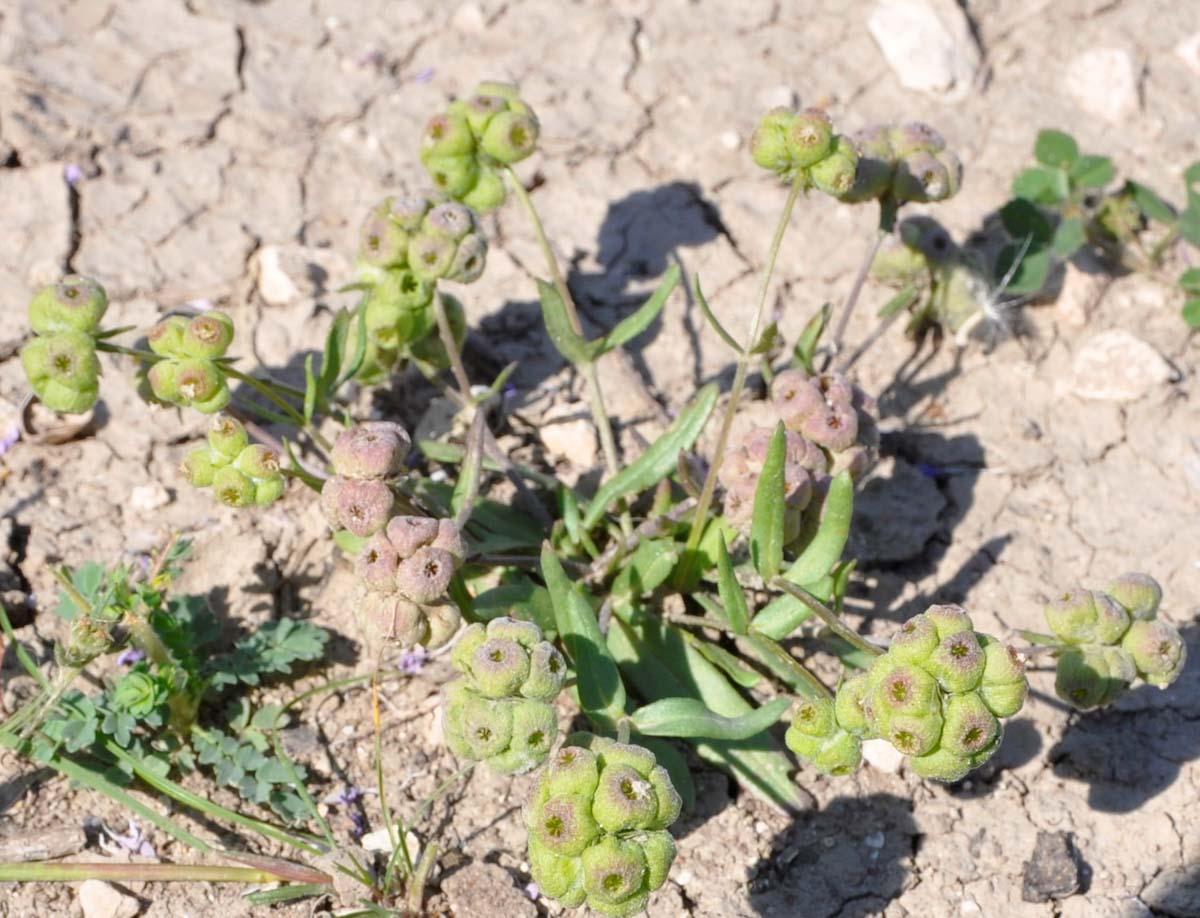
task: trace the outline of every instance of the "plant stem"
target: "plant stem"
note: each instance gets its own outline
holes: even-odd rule
[[[831,348],[824,365],[828,367],[833,358],[841,351],[843,339],[871,266],[887,233],[881,225],[876,231],[874,240],[859,268],[852,286],[843,305],[831,344]]]
[[[408,909],[414,915],[419,915],[423,913],[423,904],[425,887],[430,873],[439,853],[439,847],[436,841],[430,841],[422,852],[409,883],[407,898]]]
[[[255,377],[240,371],[231,366],[225,365],[222,370],[228,375],[243,382],[279,407],[292,422],[301,430],[308,432],[324,451],[328,452],[332,447],[328,440],[318,431],[281,395],[274,388],[275,384],[263,382]]]
[[[445,350],[454,376],[464,399],[469,403],[472,399],[471,386],[460,352],[438,291],[435,288],[433,298],[435,317],[441,342]]]
[[[0,882],[74,881],[92,879],[101,879],[122,882],[167,882],[171,881],[252,883],[256,884],[278,882],[279,877],[268,871],[246,867],[211,865],[160,864],[127,864],[99,862],[95,863],[44,863],[0,864]]]
[[[832,699],[832,694],[824,684],[798,660],[776,641],[751,629],[750,633],[738,638],[739,643],[744,641],[758,653],[766,665],[782,671],[777,673],[782,679],[785,675],[791,677],[789,681],[796,690],[817,698]]]
[[[731,634],[739,633],[729,624],[713,618],[683,614],[672,614],[664,617],[667,622],[682,626],[700,628],[707,628]]]
[[[553,283],[563,301],[569,321],[576,334],[583,336],[583,330],[576,306],[558,264],[535,206],[523,184],[512,168],[508,165],[507,170],[513,190],[530,220]],[[590,408],[598,431],[605,463],[609,476],[615,475],[619,469],[615,444],[610,420],[607,414],[599,384],[594,362],[582,368],[588,390]]]
[[[718,475],[727,446],[733,422],[748,373],[752,355],[767,313],[768,293],[777,258],[797,199],[804,183],[804,176],[801,172],[792,184],[773,236],[760,285],[758,303],[744,348],[739,354],[732,386],[710,465],[698,502],[687,544],[679,582],[685,582],[690,578],[696,552],[700,542],[714,496]]]
[[[857,649],[875,656],[883,655],[886,650],[868,641],[844,623],[838,614],[821,602],[818,598],[802,587],[781,577],[776,577],[771,580],[770,585],[789,594],[800,601],[825,623],[833,632]]]

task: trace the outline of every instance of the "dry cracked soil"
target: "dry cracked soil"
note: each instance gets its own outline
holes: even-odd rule
[[[958,241],[986,226],[1043,126],[1057,126],[1176,200],[1183,167],[1200,157],[1200,4],[1175,0],[743,0],[467,0],[295,0],[6,0],[0,14],[0,433],[16,429],[26,388],[17,358],[30,291],[68,270],[97,276],[110,290],[112,324],[147,326],[167,310],[215,303],[237,318],[243,362],[295,377],[346,295],[357,224],[368,205],[396,186],[420,187],[417,134],[429,113],[482,78],[516,79],[543,119],[542,151],[522,166],[593,333],[627,312],[671,263],[697,275],[728,326],[744,329],[783,191],[749,162],[745,145],[758,113],[775,104],[822,104],[849,130],[874,120],[923,119],[939,127],[965,162],[964,190],[935,213]],[[916,348],[894,328],[854,368],[859,383],[880,398],[883,460],[860,498],[852,550],[861,560],[849,607],[857,625],[880,636],[931,601],[963,601],[984,631],[1038,628],[1042,603],[1067,584],[1099,585],[1123,569],[1147,570],[1165,585],[1165,611],[1200,658],[1200,349],[1180,321],[1178,291],[1142,276],[1109,277],[1070,265],[1057,298],[1023,309],[1025,334],[959,352],[950,341]],[[992,762],[959,786],[930,785],[877,759],[848,780],[798,770],[807,808],[785,817],[694,761],[699,805],[678,825],[679,855],[669,883],[650,900],[651,916],[1198,916],[1200,905],[1200,664],[1168,692],[1138,687],[1106,711],[1080,716],[1055,700],[1051,670],[1034,667],[1031,696]],[[193,534],[198,550],[182,584],[245,628],[279,616],[305,616],[336,632],[331,676],[360,667],[346,564],[328,541],[318,511],[299,488],[264,513],[229,512],[186,485],[176,468],[202,421],[140,402],[126,367],[105,359],[104,401],[92,429],[62,445],[6,437],[0,465],[0,581],[24,642],[43,660],[57,635],[52,566],[144,555],[174,530]],[[485,278],[464,292],[472,327],[466,361],[479,380],[516,359],[518,399],[504,442],[557,459],[564,474],[580,476],[594,452],[579,381],[566,371],[541,330],[533,280],[540,262],[529,226],[511,204],[485,222],[493,247]],[[480,775],[442,800],[417,829],[446,852],[432,878],[430,908],[459,916],[558,914],[555,904],[530,897],[518,812],[531,781]],[[632,456],[704,380],[730,381],[730,358],[689,297],[678,295],[626,357],[601,364],[625,451]],[[844,297],[874,226],[872,214],[815,196],[801,202],[781,255],[773,305],[783,336],[791,341],[819,304]],[[410,810],[457,767],[439,742],[435,702],[450,668],[440,659],[383,692],[385,752],[396,806]],[[95,858],[97,820],[124,832],[125,816],[107,800],[0,753],[0,835],[79,836],[73,857]],[[323,798],[347,784],[373,786],[369,695],[347,690],[314,704],[291,738]],[[148,917],[250,913],[236,889],[214,885],[129,884],[127,905]],[[0,915],[79,915],[79,884],[0,886]],[[417,423],[435,392],[408,374],[359,406]],[[847,338],[862,341],[889,292],[869,284]],[[6,706],[29,692],[9,647],[2,663]],[[186,859],[189,851],[159,832],[148,834],[159,858]],[[346,808],[323,803],[339,835],[354,827]],[[280,907],[279,914],[312,914],[310,903]],[[564,436],[535,434],[549,418]]]

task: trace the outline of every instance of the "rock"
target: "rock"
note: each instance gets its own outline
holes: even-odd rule
[[[1175,53],[1189,68],[1195,75],[1200,76],[1200,31],[1180,42],[1175,48]]]
[[[483,32],[487,26],[487,19],[484,12],[477,4],[469,2],[461,5],[455,10],[451,18],[451,25],[460,32],[477,35]]]
[[[137,486],[131,490],[128,504],[131,509],[140,513],[147,513],[161,508],[167,505],[171,500],[170,493],[160,484],[156,482]]]
[[[31,168],[0,169],[0,200],[5,201],[5,218],[0,223],[0,249],[7,254],[0,262],[0,301],[4,306],[0,311],[0,344],[21,339],[26,333],[26,304],[37,287],[57,280],[62,271],[71,246],[71,218],[68,187],[63,179],[61,165],[48,164]]]
[[[442,879],[441,886],[450,904],[452,913],[459,918],[493,918],[500,915],[510,918],[536,918],[538,910],[517,887],[507,872],[498,866],[475,861]]]
[[[1023,901],[1035,903],[1066,898],[1079,890],[1081,885],[1080,868],[1071,848],[1070,840],[1065,832],[1039,831],[1032,857],[1024,866],[1022,893]]]
[[[549,457],[554,463],[564,462],[578,473],[587,471],[596,465],[598,458],[597,436],[587,406],[582,402],[558,403],[545,413],[538,433]]]
[[[892,744],[882,739],[868,739],[862,743],[862,752],[864,760],[873,767],[881,771],[892,774],[899,774],[904,757]]]
[[[1080,328],[1087,324],[1090,313],[1102,295],[1106,285],[1105,278],[1099,274],[1092,274],[1081,270],[1068,261],[1065,270],[1063,284],[1055,305],[1056,315],[1066,326]]]
[[[980,65],[980,55],[964,13],[953,0],[880,0],[870,14],[867,27],[903,87],[912,90],[961,98],[969,92]]]
[[[797,107],[799,103],[798,96],[791,86],[780,84],[759,91],[756,96],[757,107],[764,111],[775,108],[786,108],[793,109]]]
[[[78,899],[84,918],[134,918],[142,908],[139,900],[106,882],[94,879],[87,879],[80,885]]]
[[[1089,340],[1076,352],[1069,377],[1065,382],[1066,389],[1080,398],[1097,400],[1130,401],[1143,397],[1172,378],[1173,370],[1164,358],[1149,344],[1123,330],[1113,329],[1099,334]]]
[[[1173,918],[1200,918],[1200,873],[1193,866],[1163,870],[1141,893],[1139,898],[1157,914],[1169,915]]]
[[[254,268],[259,295],[270,306],[285,306],[303,298],[317,298],[329,290],[336,288],[349,279],[350,266],[345,258],[329,249],[320,249],[297,245],[265,245],[257,252],[254,259]]]
[[[933,479],[902,459],[886,458],[881,461],[855,499],[851,554],[865,564],[901,562],[919,557],[928,542],[940,529],[940,515],[947,502]]]
[[[1074,58],[1068,66],[1064,78],[1064,86],[1069,96],[1087,112],[1114,124],[1121,123],[1139,109],[1140,74],[1130,54],[1122,48],[1091,48]]]

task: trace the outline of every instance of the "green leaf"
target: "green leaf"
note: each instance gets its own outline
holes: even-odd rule
[[[1183,177],[1187,189],[1188,209],[1195,210],[1200,210],[1200,161],[1192,163],[1185,171]]]
[[[770,602],[755,616],[750,632],[764,635],[776,641],[781,640],[792,634],[802,623],[812,617],[811,611],[798,600],[788,595],[783,595]],[[833,591],[833,578],[827,576],[814,583],[803,584],[806,590],[823,601],[829,601]]]
[[[592,362],[596,353],[596,343],[587,341],[575,331],[570,321],[565,303],[555,286],[539,279],[538,285],[543,317],[548,335],[561,355],[576,366],[582,366]]]
[[[482,476],[483,450],[487,430],[486,423],[486,411],[476,410],[465,443],[466,457],[459,469],[460,473],[451,497],[450,504],[456,524],[460,529],[465,526],[471,515],[478,497]]]
[[[1079,218],[1069,218],[1061,221],[1056,228],[1051,248],[1055,255],[1065,259],[1070,257],[1082,247],[1086,240],[1086,235],[1083,220]]]
[[[762,332],[757,341],[753,345],[750,351],[751,354],[756,355],[768,354],[774,351],[779,342],[780,334],[778,323],[772,321]]]
[[[317,379],[313,371],[314,355],[310,352],[305,358],[305,391],[303,403],[303,416],[306,422],[311,422],[315,411],[320,393]]]
[[[999,214],[1002,224],[1013,239],[1022,240],[1028,237],[1032,240],[1030,250],[1036,250],[1049,243],[1053,235],[1053,229],[1049,221],[1037,206],[1025,199],[1018,199],[1007,202],[1000,210]]]
[[[1195,329],[1200,329],[1200,298],[1195,298],[1187,301],[1182,310],[1182,316],[1190,328]]]
[[[623,560],[621,568],[612,582],[609,594],[616,600],[628,601],[650,594],[668,579],[679,558],[679,547],[670,539],[652,539],[641,541],[635,551]]]
[[[1059,169],[1049,169],[1041,167],[1036,167],[1021,171],[1013,182],[1012,192],[1016,198],[1031,201],[1040,205],[1053,206],[1068,199],[1070,192],[1067,174]]]
[[[606,335],[600,341],[596,356],[602,355],[624,345],[646,330],[654,321],[662,310],[668,298],[680,282],[680,268],[676,265],[671,265],[654,293],[639,309],[621,321]]]
[[[616,664],[609,653],[592,607],[566,575],[559,560],[547,543],[542,549],[541,568],[552,602],[558,633],[575,669],[581,708],[592,719],[611,728],[625,714],[626,692]]]
[[[854,482],[847,470],[834,477],[820,506],[817,532],[810,538],[802,540],[804,547],[784,575],[788,581],[804,586],[814,583],[828,575],[843,553],[849,534],[853,515],[854,495]]]
[[[1173,209],[1156,193],[1148,187],[1130,180],[1127,185],[1142,213],[1147,219],[1169,224],[1175,222],[1176,215]]]
[[[350,312],[342,307],[335,315],[327,335],[319,373],[317,377],[321,394],[326,396],[338,382],[343,357],[348,341],[349,334]]]
[[[604,483],[589,506],[583,520],[583,527],[589,531],[595,527],[611,504],[618,499],[632,493],[639,493],[654,486],[675,468],[679,451],[689,449],[701,433],[716,403],[719,392],[716,383],[711,383],[698,391],[690,406],[683,410],[670,426],[637,460]]]
[[[747,714],[736,717],[727,717],[716,714],[698,699],[683,697],[661,699],[639,708],[632,716],[633,724],[641,734],[653,736],[731,740],[747,739],[763,732],[776,723],[791,704],[790,698],[777,698]]]
[[[1035,294],[1043,288],[1048,277],[1052,263],[1052,253],[1044,249],[1040,251],[1027,251],[1005,289],[1006,292],[1016,294]],[[1010,243],[1001,250],[997,263],[996,272],[999,277],[1005,276],[1020,255],[1022,246],[1017,243]]]
[[[1178,283],[1186,294],[1200,294],[1200,268],[1191,268],[1184,272],[1179,278]]]
[[[1078,186],[1084,188],[1103,188],[1112,182],[1115,176],[1115,171],[1112,161],[1107,157],[1091,155],[1084,155],[1079,157],[1070,169],[1070,178]]]
[[[750,548],[754,566],[764,580],[769,580],[779,572],[782,564],[786,504],[785,495],[786,431],[783,424],[779,423],[772,435],[759,479],[756,487],[750,534]]]
[[[538,625],[549,640],[558,634],[553,604],[548,590],[534,582],[523,574],[514,574],[509,581],[485,591],[475,597],[473,605],[475,619],[484,623],[498,617],[512,617],[520,620],[531,621]]]
[[[894,295],[888,301],[877,313],[877,318],[885,318],[910,307],[918,300],[920,293],[918,286],[914,284],[908,284]]]
[[[731,334],[725,329],[712,310],[702,290],[699,277],[696,276],[695,289],[697,300],[703,314],[710,325],[727,345],[737,353],[742,353],[743,348]]]
[[[1180,215],[1178,225],[1180,234],[1194,246],[1200,247],[1200,207],[1190,207]]]
[[[1064,132],[1052,129],[1041,130],[1036,139],[1034,148],[1035,158],[1042,164],[1053,167],[1069,168],[1079,157],[1078,146],[1074,138]]]
[[[88,562],[71,572],[71,581],[75,588],[90,604],[94,604],[99,596],[105,581],[106,569],[95,562]],[[60,589],[58,606],[56,610],[58,615],[67,620],[73,620],[82,611],[66,591]]]
[[[802,331],[793,349],[793,364],[803,368],[807,373],[812,374],[816,373],[814,361],[817,347],[832,313],[832,303],[825,303],[820,308],[808,321]]]
[[[718,588],[721,601],[731,626],[737,634],[745,634],[749,625],[750,615],[744,592],[737,580],[723,534],[719,537],[717,545]]]
[[[638,736],[637,743],[654,753],[657,763],[667,770],[675,789],[682,799],[684,812],[691,813],[695,808],[695,784],[685,758],[671,742],[654,737]]]
[[[747,666],[734,654],[716,644],[690,632],[681,631],[686,641],[739,686],[750,688],[757,686],[762,680],[762,675],[757,671]],[[713,606],[717,605],[714,601]]]
[[[340,367],[341,371],[334,384],[327,389],[330,393],[357,374],[365,359],[367,343],[366,318],[366,311],[364,305],[360,304],[354,312],[355,332],[355,349],[349,360],[344,365]],[[350,319],[346,320],[348,326]],[[331,342],[333,333],[331,329]],[[336,347],[338,342],[333,342]]]
[[[347,530],[336,530],[333,534],[333,540],[336,545],[349,555],[354,556],[358,555],[367,541],[367,538],[359,536]]]

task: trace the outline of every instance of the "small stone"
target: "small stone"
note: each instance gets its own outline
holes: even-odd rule
[[[1092,48],[1076,57],[1068,66],[1064,79],[1064,85],[1068,95],[1089,113],[1114,124],[1123,124],[1139,107],[1139,89],[1140,75],[1130,54],[1121,48]]]
[[[345,277],[350,272],[350,264],[341,254],[329,249],[321,249],[298,245],[267,245],[259,249],[254,258],[254,270],[256,274],[258,292],[267,305],[277,307],[286,306],[299,300],[316,298],[337,285],[337,278]]]
[[[1079,890],[1081,883],[1079,865],[1073,853],[1068,835],[1064,832],[1039,831],[1032,857],[1024,866],[1022,893],[1023,901],[1037,903],[1066,898]]]
[[[878,464],[856,498],[851,538],[853,554],[862,562],[892,563],[910,560],[921,555],[927,544],[942,527],[940,515],[947,502],[934,479],[903,459],[887,457]]]
[[[360,840],[362,848],[366,851],[391,855],[394,846],[398,841],[398,834],[392,829],[386,827],[366,834]],[[406,845],[411,861],[415,863],[419,857],[421,849],[420,841],[412,831],[408,831],[405,835]]]
[[[885,836],[883,832],[875,832],[865,837],[863,841],[864,845],[875,850],[883,849],[885,842]]]
[[[1169,364],[1152,346],[1123,330],[1115,329],[1098,334],[1083,345],[1076,354],[1072,364],[1071,374],[1066,386],[1069,391],[1081,398],[1097,400],[1132,401],[1142,397],[1172,379],[1173,371]]]
[[[1196,75],[1200,77],[1200,31],[1180,42],[1175,48],[1175,53]]]
[[[583,472],[597,465],[598,449],[596,433],[586,406],[581,402],[557,404],[545,413],[538,433],[548,455],[555,463],[564,462],[577,472]]]
[[[899,774],[904,757],[891,743],[881,739],[870,739],[864,741],[862,745],[863,759],[874,768],[890,774]]]
[[[167,505],[171,500],[170,493],[159,483],[155,482],[150,484],[135,486],[130,493],[129,504],[132,509],[139,512],[151,512]]]
[[[84,918],[134,918],[142,908],[137,898],[122,891],[107,882],[89,878],[80,885],[78,899]]]
[[[953,0],[880,0],[870,14],[867,27],[902,86],[907,89],[959,98],[970,91],[980,64],[980,54],[963,11]]]
[[[738,132],[730,130],[721,134],[720,139],[721,144],[727,149],[732,150],[736,150],[740,148],[742,144],[742,140],[741,136]]]
[[[442,879],[441,887],[449,902],[451,912],[458,918],[493,918],[500,915],[510,918],[536,918],[538,910],[522,890],[515,885],[511,876],[500,866],[474,861]]]
[[[1157,914],[1176,916],[1200,916],[1200,875],[1192,865],[1188,867],[1164,869],[1154,879],[1140,894],[1141,900]]]
[[[487,25],[487,21],[484,12],[477,4],[468,2],[459,6],[452,15],[451,24],[455,29],[468,34],[478,34],[483,32]]]
[[[780,84],[760,91],[756,96],[757,108],[764,110],[779,108],[796,109],[799,104],[798,96],[791,86]]]

